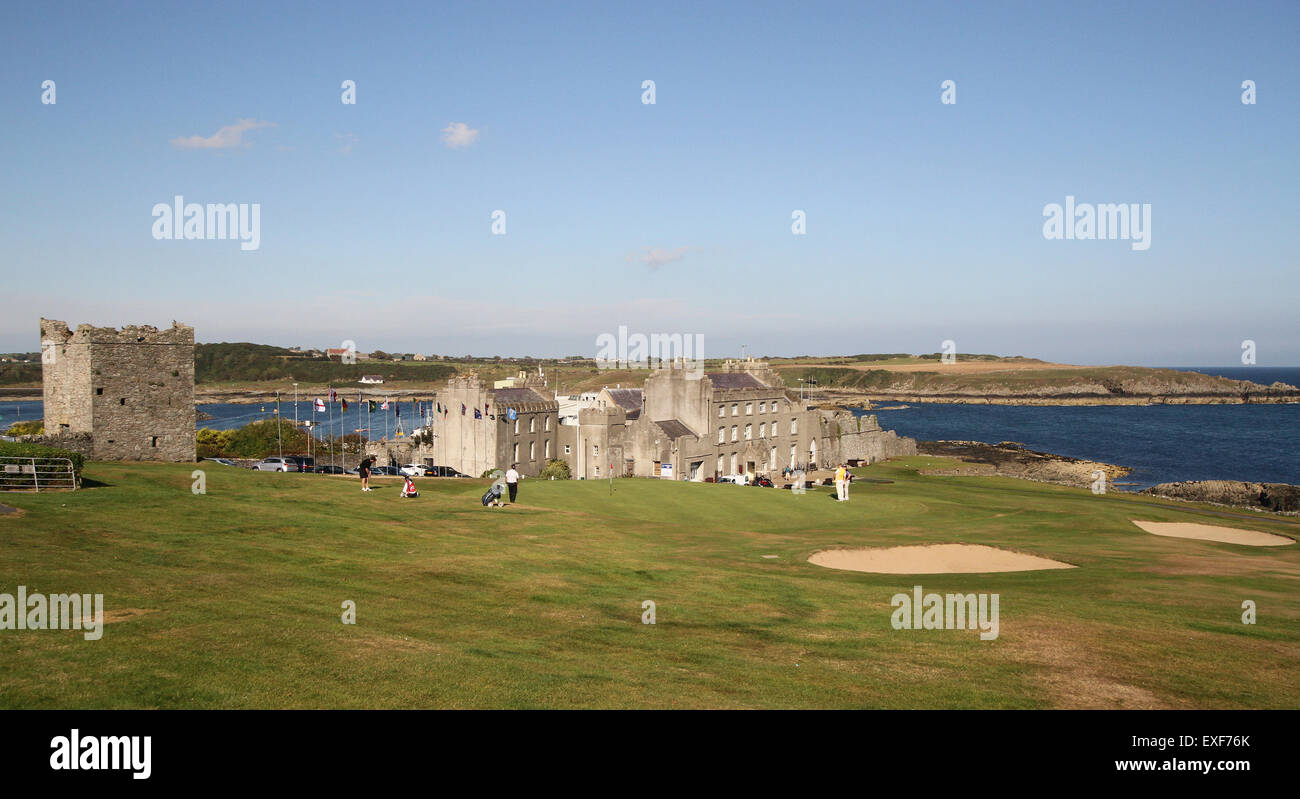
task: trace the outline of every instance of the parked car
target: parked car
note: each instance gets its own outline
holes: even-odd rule
[[[344,474],[345,472],[341,466],[327,464],[316,466],[314,469],[315,473],[328,474]],[[357,469],[353,469],[350,473],[355,473]]]
[[[315,468],[314,458],[305,456],[286,456],[286,460],[291,460],[298,464],[297,471],[304,472],[313,472]]]
[[[254,465],[251,469],[261,471],[282,472],[301,471],[297,462],[290,458],[273,457],[269,457]]]
[[[747,485],[747,480],[745,475],[737,474],[728,474],[718,478],[717,483],[728,483],[736,485]]]
[[[427,476],[441,477],[468,478],[471,476],[460,472],[449,466],[431,466]]]
[[[423,464],[411,463],[413,464],[406,464],[400,467],[399,472],[404,475],[415,477],[435,476],[434,470]]]
[[[372,476],[400,476],[400,473],[397,468],[390,466],[373,466],[370,471]]]
[[[223,465],[232,466],[238,466],[233,460],[225,458],[204,458],[203,461],[209,461],[218,463]]]

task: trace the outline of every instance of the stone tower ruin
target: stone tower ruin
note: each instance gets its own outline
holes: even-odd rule
[[[120,330],[81,324],[73,333],[65,322],[40,319],[45,435],[54,439],[62,435],[90,434],[92,446],[88,456],[95,460],[140,460],[188,462],[195,461],[194,328],[173,322],[172,328],[163,331],[151,326],[127,326]]]

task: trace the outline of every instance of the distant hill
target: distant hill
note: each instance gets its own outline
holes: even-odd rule
[[[439,381],[455,373],[455,367],[442,363],[407,361],[359,360],[353,364],[345,364],[336,359],[313,357],[283,348],[260,344],[224,343],[195,344],[195,378],[197,384],[283,380],[293,380],[306,383],[355,382],[363,375],[379,375],[388,380],[402,379],[406,380]]]

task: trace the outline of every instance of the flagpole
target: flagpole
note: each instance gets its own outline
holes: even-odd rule
[[[333,398],[334,392],[331,386],[329,388],[329,422],[328,433],[332,436],[332,418]],[[330,448],[331,460],[331,466],[335,466],[335,447],[332,441]]]
[[[282,441],[281,424],[280,401],[279,393],[277,390],[276,395],[277,436],[277,443],[279,456],[283,461],[283,452]]]

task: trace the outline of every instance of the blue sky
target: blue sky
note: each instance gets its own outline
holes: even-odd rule
[[[0,168],[0,350],[36,350],[38,316],[101,324],[189,322],[201,341],[243,341],[464,354],[595,355],[595,337],[625,324],[632,332],[704,334],[706,355],[937,351],[950,338],[960,351],[1020,354],[1079,363],[1238,364],[1243,339],[1256,341],[1260,365],[1300,365],[1299,189],[1300,3],[692,3],[292,4],[272,2],[185,7],[173,3],[25,4],[8,8],[0,39],[0,119],[6,132]],[[261,204],[261,247],[245,253],[236,241],[155,241],[151,208],[180,194],[189,202]],[[1152,204],[1151,249],[1134,252],[1127,241],[1045,240],[1042,209],[1070,195],[1079,202]],[[231,147],[179,147],[177,140],[213,137],[244,119],[266,124],[226,138]],[[807,212],[807,235],[791,234],[792,210]],[[492,211],[506,211],[506,236],[491,235]],[[340,103],[342,80],[356,81],[356,105]],[[455,123],[471,133],[451,147],[442,132]],[[956,81],[957,104],[940,103],[942,81]],[[57,104],[41,104],[43,80],[56,81]],[[1241,103],[1243,80],[1256,81],[1257,104]],[[640,102],[645,79],[656,81],[656,104]]]

